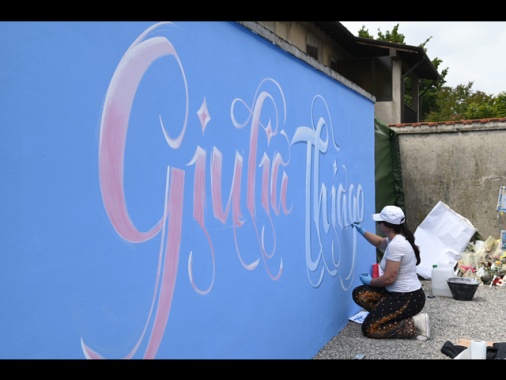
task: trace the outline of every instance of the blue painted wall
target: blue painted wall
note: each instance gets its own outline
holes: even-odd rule
[[[351,289],[359,283],[358,274],[370,270],[376,252],[347,224],[361,219],[366,230],[375,228],[370,216],[374,211],[374,103],[290,55],[235,22],[0,22],[0,177],[0,301],[0,358],[32,359],[129,358],[183,359],[238,358],[310,359],[347,324],[348,318],[360,309],[351,301]]]

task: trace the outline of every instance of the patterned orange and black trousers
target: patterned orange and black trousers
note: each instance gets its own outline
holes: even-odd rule
[[[365,285],[361,285],[353,289],[352,295],[354,302],[369,312],[361,327],[363,334],[369,338],[384,339],[407,339],[414,338],[416,334],[413,317],[422,311],[426,301],[426,296],[423,288],[412,292],[388,292],[384,287],[374,287]]]

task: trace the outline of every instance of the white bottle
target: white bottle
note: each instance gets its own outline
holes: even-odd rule
[[[448,264],[444,264],[440,263],[439,265],[433,265],[431,277],[432,287],[432,294],[435,296],[440,296],[451,297],[453,296],[447,282],[447,278],[454,277],[454,271],[452,267]]]

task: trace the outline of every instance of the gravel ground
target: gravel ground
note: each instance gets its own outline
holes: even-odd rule
[[[430,332],[430,339],[426,341],[421,341],[414,339],[372,339],[364,337],[361,331],[361,325],[351,321],[330,341],[325,345],[313,359],[317,360],[338,359],[353,359],[356,354],[365,354],[364,359],[434,359],[451,360],[453,359],[440,351],[447,340],[457,346],[459,339],[482,340],[494,342],[506,342],[506,330],[503,325],[506,314],[506,286],[492,287],[480,285],[471,301],[464,301],[456,300],[451,297],[442,297],[428,298],[423,311],[429,314]],[[431,296],[431,280],[422,280],[422,284],[427,296]]]

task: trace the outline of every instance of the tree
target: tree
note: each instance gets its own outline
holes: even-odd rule
[[[485,92],[477,91],[473,93],[465,100],[466,108],[463,119],[476,119],[491,118],[495,117],[496,113],[494,109],[494,100],[493,96],[483,93]]]
[[[405,35],[398,33],[399,25],[400,24],[396,24],[393,28],[391,32],[387,31],[384,35],[378,27],[378,35],[377,40],[396,43],[405,44],[404,39],[405,41]],[[364,24],[358,32],[358,36],[364,38],[374,39],[374,38],[365,27]]]
[[[477,119],[506,117],[506,92],[502,92],[496,97],[485,93],[481,91],[472,91],[473,82],[468,82],[468,85],[458,85],[454,88],[448,87],[442,87],[440,91],[436,94],[434,110],[427,115],[424,120],[431,122],[455,120],[468,120]]]
[[[468,82],[468,85],[459,85],[453,89],[448,86],[443,86],[435,93],[433,109],[425,116],[424,121],[429,121],[431,122],[457,120],[464,119],[467,109],[466,100],[471,96],[473,82]]]
[[[501,92],[493,99],[493,103],[492,107],[493,107],[495,113],[495,117],[506,117],[506,92]]]

